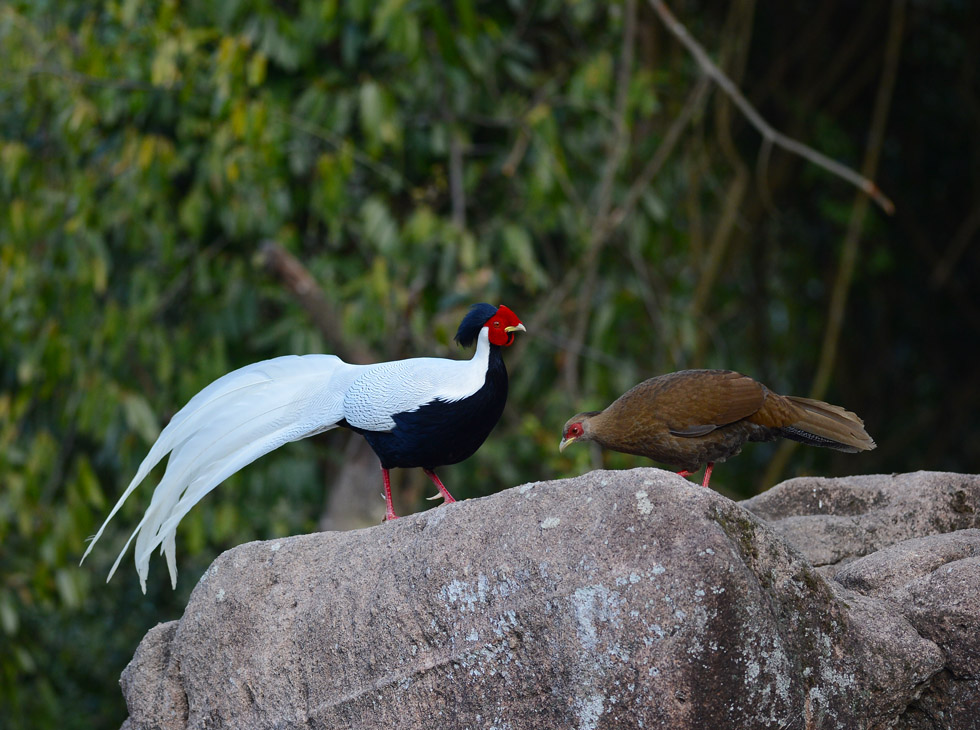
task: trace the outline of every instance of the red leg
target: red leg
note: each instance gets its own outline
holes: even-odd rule
[[[440,492],[446,503],[451,503],[456,501],[442,483],[434,471],[427,469],[423,469],[424,473],[431,479]]]
[[[384,489],[384,494],[386,502],[386,513],[385,520],[387,521],[397,519],[397,515],[394,513],[390,483],[389,470],[383,467],[382,466]]]
[[[702,484],[703,487],[708,487],[714,464],[714,462],[708,462],[707,465],[704,478]]]
[[[682,470],[677,472],[676,473],[680,476],[685,477],[685,478],[690,476],[695,472],[693,472],[686,470]]]

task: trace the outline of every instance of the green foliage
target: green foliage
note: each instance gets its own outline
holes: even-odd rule
[[[735,367],[790,393],[805,391],[817,355],[839,242],[853,193],[812,167],[795,180],[773,174],[775,189],[806,200],[775,216],[751,197],[731,235],[734,242],[702,304],[697,302],[734,166],[705,120],[717,107],[701,107],[684,142],[651,183],[634,190],[638,174],[661,147],[695,80],[687,58],[663,55],[656,19],[641,5],[636,60],[623,76],[620,58],[629,5],[594,1],[521,3],[335,0],[110,1],[44,0],[0,5],[0,551],[0,725],[12,727],[117,727],[124,715],[116,679],[147,627],[179,616],[195,579],[220,550],[245,541],[315,530],[327,475],[340,458],[341,440],[325,437],[288,446],[236,474],[187,517],[179,530],[181,583],[174,594],[156,564],[144,598],[127,562],[109,588],[100,581],[148,501],[149,486],[127,504],[88,563],[76,565],[86,543],[170,416],[204,385],[235,367],[278,354],[329,351],[332,343],[258,259],[260,243],[274,239],[305,263],[341,314],[345,334],[386,358],[420,355],[462,356],[451,341],[460,316],[472,301],[507,302],[529,325],[528,337],[507,354],[513,388],[504,419],[484,448],[445,479],[463,498],[528,481],[645,464],[642,459],[581,448],[557,454],[560,424],[576,410],[601,407],[642,378],[687,365]],[[851,163],[861,155],[860,134],[828,112],[804,129],[809,141]],[[758,487],[759,469],[772,453],[759,446],[715,475],[714,484],[745,495]],[[864,353],[855,345],[837,383],[849,407],[874,414],[870,399],[862,399]],[[907,263],[882,238],[879,223],[861,284],[869,288]],[[793,462],[801,471],[869,470],[812,450]],[[604,234],[603,191],[606,175],[613,210],[636,192],[636,208]],[[738,139],[752,157],[759,141],[748,134]],[[722,19],[690,13],[713,30]]]

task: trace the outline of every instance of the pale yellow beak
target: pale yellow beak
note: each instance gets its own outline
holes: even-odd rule
[[[563,438],[559,445],[559,452],[563,452],[565,448],[576,440],[576,437],[569,438]]]
[[[504,331],[509,333],[516,331],[526,332],[526,329],[523,324],[517,324],[519,325],[504,327]]]

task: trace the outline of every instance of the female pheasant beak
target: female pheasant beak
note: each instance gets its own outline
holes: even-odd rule
[[[571,443],[576,440],[576,437],[572,437],[570,438],[563,438],[559,445],[559,452],[563,452],[566,447]]]

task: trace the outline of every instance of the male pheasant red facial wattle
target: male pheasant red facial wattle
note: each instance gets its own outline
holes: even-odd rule
[[[480,447],[501,416],[507,398],[508,380],[501,353],[525,327],[510,308],[476,303],[464,317],[454,339],[462,346],[477,345],[472,359],[460,361],[437,358],[418,358],[367,365],[351,365],[332,355],[285,356],[249,365],[221,377],[192,398],[172,419],[152,447],[135,476],[85,551],[83,561],[121,506],[159,461],[170,453],[165,473],[153,494],[150,505],[108,574],[111,579],[130,543],[135,539],[135,562],[144,593],[150,554],[161,544],[174,587],[176,583],[175,537],[177,524],[197,502],[229,476],[256,459],[286,443],[343,426],[364,436],[381,461],[386,504],[386,519],[396,519],[392,504],[389,477],[390,468],[422,467],[447,502],[455,501],[434,472],[437,467],[457,463],[469,457]]]
[[[846,452],[858,452],[875,448],[875,443],[865,430],[861,418],[843,408],[812,399],[779,395],[749,377],[728,370],[685,370],[653,378],[640,383],[603,410],[579,413],[568,420],[563,428],[560,450],[577,441],[592,441],[607,449],[647,457],[681,470],[680,475],[687,476],[707,465],[702,486],[708,487],[714,463],[737,455],[746,441],[771,441],[779,437]]]
[[[488,340],[492,345],[501,346],[508,346],[514,343],[516,331],[526,331],[523,325],[514,312],[502,304],[484,325],[488,328]]]

